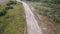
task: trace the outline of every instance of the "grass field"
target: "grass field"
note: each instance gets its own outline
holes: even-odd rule
[[[24,13],[23,11],[24,11],[22,7],[22,4],[17,4],[15,5],[10,5],[14,8],[9,10],[8,10],[6,14],[7,15],[1,16],[0,17],[0,34],[24,34],[24,29],[25,25],[24,27],[25,20],[24,15],[23,17]],[[4,5],[3,8],[5,7]]]

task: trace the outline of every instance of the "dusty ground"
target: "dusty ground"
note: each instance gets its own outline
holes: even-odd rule
[[[41,29],[42,29],[43,34],[54,34],[55,28],[54,24],[52,24],[52,23],[46,16],[38,15],[40,14],[35,14],[35,16]]]
[[[43,16],[39,14],[37,13],[39,12],[32,12],[34,13],[40,27],[41,27],[43,34],[60,34],[60,24],[53,23],[50,19],[49,21],[49,18],[45,16]]]

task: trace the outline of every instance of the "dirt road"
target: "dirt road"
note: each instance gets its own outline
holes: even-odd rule
[[[27,34],[42,34],[42,32],[39,26],[38,25],[37,21],[34,16],[34,15],[31,10],[29,6],[24,2],[17,0],[17,1],[22,3],[25,10],[26,17],[27,27]]]

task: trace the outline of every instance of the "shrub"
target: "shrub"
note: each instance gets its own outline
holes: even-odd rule
[[[2,9],[0,9],[0,16],[2,16],[6,14],[6,10]]]
[[[9,6],[13,4],[16,4],[16,2],[12,1],[8,1],[10,2],[6,5]]]
[[[4,8],[7,10],[12,9],[14,8],[12,6],[8,6]]]

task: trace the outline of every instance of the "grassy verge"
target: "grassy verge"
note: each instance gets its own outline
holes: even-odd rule
[[[24,34],[24,26],[25,20],[23,16],[23,12],[22,14],[23,10],[22,5],[21,4],[17,4],[15,5],[10,5],[14,8],[9,10],[8,10],[6,14],[7,15],[1,16],[0,17],[0,34]],[[3,5],[3,7],[4,7],[4,6]]]

